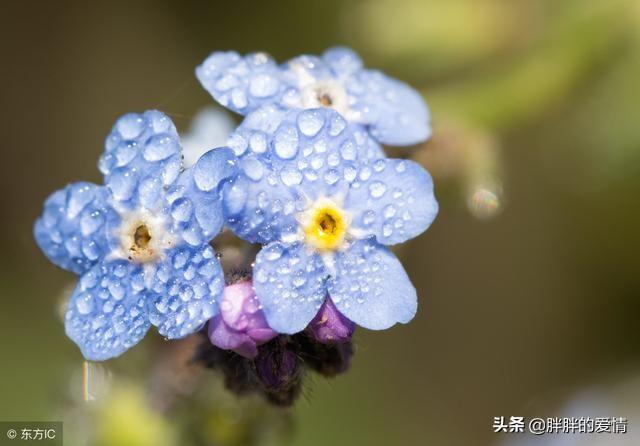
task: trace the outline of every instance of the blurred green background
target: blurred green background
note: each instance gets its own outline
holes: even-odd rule
[[[640,236],[640,2],[632,0],[393,0],[329,1],[125,2],[3,1],[0,7],[0,127],[2,135],[0,297],[0,420],[64,420],[69,444],[187,444],[185,425],[204,430],[200,444],[392,445],[495,445],[505,439],[491,430],[493,416],[556,416],[574,393],[595,388],[615,403],[602,416],[633,416],[617,411],[615,388],[640,376]],[[91,373],[112,383],[95,402],[82,402],[82,357],[65,335],[58,310],[75,277],[50,265],[32,241],[31,228],[45,197],[72,180],[102,181],[95,165],[104,139],[116,117],[126,112],[157,108],[167,112],[184,131],[194,114],[212,101],[196,80],[192,71],[212,50],[267,51],[281,61],[302,53],[317,54],[336,43],[353,47],[369,65],[420,88],[431,108],[435,135],[429,143],[408,151],[394,148],[393,155],[413,157],[432,171],[442,211],[430,230],[397,251],[419,291],[420,309],[413,323],[380,333],[360,330],[352,370],[335,380],[313,379],[292,413],[239,404],[206,379],[195,393],[206,401],[177,409],[177,413],[156,410],[152,366],[164,343],[151,333],[139,348]],[[247,438],[244,423],[254,426],[258,440]],[[624,436],[625,444],[640,444],[637,434]],[[631,430],[640,420],[629,418]]]

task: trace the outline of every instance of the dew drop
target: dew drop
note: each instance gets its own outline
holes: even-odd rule
[[[373,165],[375,172],[381,172],[385,169],[386,165],[386,160],[384,159],[379,159]]]
[[[266,135],[260,131],[255,131],[251,136],[249,141],[249,145],[251,149],[254,153],[264,153],[267,149],[267,142]]]
[[[366,181],[370,178],[372,173],[370,168],[365,166],[365,167],[361,169],[359,176],[360,180],[365,181]]]
[[[264,73],[260,73],[253,76],[250,82],[249,91],[252,96],[259,98],[263,98],[268,97],[274,95],[277,91],[279,83],[274,77],[268,74]]]
[[[284,185],[288,186],[299,185],[302,181],[302,173],[293,166],[285,166],[280,173],[280,178]]]
[[[384,217],[387,218],[392,218],[396,213],[396,209],[394,205],[392,204],[388,204],[388,205],[384,207],[383,212]]]
[[[132,196],[136,186],[136,177],[129,171],[115,171],[108,180],[108,185],[112,192],[117,201],[123,201],[128,199]]]
[[[90,314],[93,309],[93,300],[92,296],[88,293],[83,293],[77,297],[76,302],[76,306],[77,310],[80,314],[85,315]]]
[[[67,206],[67,213],[69,218],[74,218],[84,209],[86,205],[94,199],[93,189],[88,186],[82,186],[84,187],[70,189],[71,191],[68,197]]]
[[[375,220],[375,212],[371,211],[373,210],[369,210],[365,212],[363,218],[363,223],[367,226],[371,225]]]
[[[262,162],[255,157],[250,156],[244,158],[241,163],[241,167],[245,174],[252,180],[257,182],[262,179],[264,172],[264,168]]]
[[[245,138],[241,135],[237,133],[233,133],[229,138],[227,142],[228,147],[232,149],[237,156],[241,155],[247,150],[248,144]]]
[[[179,198],[172,203],[171,213],[172,217],[176,220],[181,222],[185,222],[189,220],[192,214],[193,206],[190,200],[186,198]]]
[[[371,197],[376,199],[381,197],[385,194],[386,190],[386,186],[382,182],[378,181],[376,181],[369,185],[369,192]]]
[[[119,119],[116,124],[116,129],[123,139],[133,139],[137,137],[141,134],[144,129],[145,122],[143,118],[139,115],[131,113],[124,116]]]
[[[351,139],[347,139],[341,146],[340,149],[341,156],[346,160],[356,160],[357,148],[355,142]]]
[[[386,237],[388,237],[392,235],[393,233],[393,226],[387,223],[383,225],[383,235]]]
[[[338,171],[334,169],[331,169],[325,173],[324,178],[325,182],[329,185],[333,185],[339,181],[340,175]]]
[[[178,144],[174,137],[165,134],[155,135],[146,145],[142,156],[149,162],[154,162],[166,159],[172,155],[179,153],[180,149]]]
[[[279,249],[269,249],[265,254],[266,259],[270,261],[274,261],[280,259],[283,252]]]
[[[234,89],[232,92],[231,97],[231,101],[235,108],[240,109],[246,107],[248,103],[246,95],[242,90],[238,89]]]
[[[87,236],[93,233],[101,227],[104,223],[104,219],[100,211],[93,211],[88,214],[86,213],[83,215],[80,221],[80,227],[83,235]]]
[[[276,132],[274,144],[275,153],[282,159],[291,159],[297,154],[298,148],[298,134],[296,128],[290,125],[283,125]]]
[[[316,135],[321,130],[324,125],[324,118],[321,110],[317,109],[311,109],[309,110],[305,110],[300,113],[297,120],[298,128],[300,129],[301,133],[308,137],[312,137]]]

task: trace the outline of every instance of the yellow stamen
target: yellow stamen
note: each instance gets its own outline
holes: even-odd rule
[[[313,214],[308,225],[306,226],[305,231],[307,242],[311,244],[315,247],[322,250],[334,250],[340,246],[344,238],[346,231],[346,225],[344,217],[339,209],[330,205],[325,205],[314,210]]]

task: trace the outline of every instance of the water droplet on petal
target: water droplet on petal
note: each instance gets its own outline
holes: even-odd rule
[[[382,172],[385,168],[387,163],[385,159],[380,159],[376,161],[373,166],[375,171],[379,173],[380,172]]]
[[[270,75],[265,73],[260,73],[253,76],[250,82],[249,91],[252,96],[260,98],[263,98],[271,96],[277,92],[279,83],[277,79]]]
[[[325,173],[324,178],[325,182],[330,186],[335,184],[340,179],[340,175],[338,171],[334,169],[331,169]]]
[[[383,212],[384,217],[387,218],[392,218],[396,213],[396,209],[394,205],[392,204],[388,204],[388,205],[384,207]]]
[[[173,202],[171,210],[171,214],[174,219],[181,222],[188,222],[192,214],[193,208],[193,204],[189,199],[185,198],[180,198]]]
[[[137,184],[137,179],[131,171],[117,171],[112,174],[108,180],[108,185],[113,194],[114,198],[119,201],[124,201],[128,199],[132,196]]]
[[[270,261],[274,261],[279,259],[282,255],[282,250],[278,247],[274,247],[267,249],[265,253],[265,258]]]
[[[128,140],[135,139],[141,134],[144,129],[145,125],[145,120],[138,114],[131,113],[121,117],[116,124],[116,129],[123,139]]]
[[[233,133],[229,138],[227,142],[228,147],[232,149],[236,155],[236,156],[240,156],[247,150],[248,146],[247,140],[237,133]]]
[[[355,143],[352,139],[348,139],[341,145],[340,150],[341,156],[346,160],[355,160],[357,155],[357,147]]]
[[[324,124],[324,118],[321,110],[315,109],[305,110],[300,113],[297,121],[298,127],[303,134],[308,137],[312,137],[316,135],[322,128]]]
[[[363,217],[363,223],[368,226],[372,224],[375,220],[375,214],[373,211],[369,210],[367,211],[366,211]]]
[[[401,161],[397,163],[395,167],[396,171],[396,172],[401,173],[405,171],[406,170],[407,162],[403,160],[401,160]]]
[[[280,177],[283,183],[287,186],[299,185],[302,181],[302,174],[293,166],[285,166],[280,173]]]
[[[262,162],[257,158],[252,156],[248,156],[243,159],[241,163],[241,167],[244,172],[248,177],[254,181],[259,181],[263,176],[264,172],[264,168]]]
[[[373,183],[369,185],[369,190],[371,197],[375,198],[379,198],[383,196],[385,194],[386,190],[386,186],[382,182],[378,181],[374,181]]]
[[[359,175],[360,180],[365,181],[367,181],[371,176],[372,172],[370,168],[365,166],[365,167],[362,168]]]
[[[346,166],[344,169],[343,176],[344,174],[344,179],[348,182],[352,182],[356,177],[357,173],[357,169],[353,166]]]
[[[275,152],[281,159],[291,159],[297,154],[298,148],[298,133],[295,127],[288,125],[282,125],[277,131],[275,135],[274,146]]]
[[[249,141],[249,145],[251,149],[254,153],[264,153],[267,149],[267,142],[266,135],[260,131],[255,131],[251,136]]]
[[[80,314],[85,315],[90,314],[93,309],[93,297],[88,293],[84,293],[77,296],[75,304],[77,310]]]
[[[392,235],[393,233],[393,226],[387,223],[383,225],[383,235],[386,237],[388,237]]]
[[[180,147],[175,137],[166,134],[154,135],[144,148],[143,155],[146,161],[153,162],[163,160],[175,154],[180,153]]]

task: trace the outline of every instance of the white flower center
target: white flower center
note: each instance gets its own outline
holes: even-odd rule
[[[336,80],[328,79],[318,81],[305,85],[301,90],[301,95],[302,107],[306,109],[313,108],[325,107],[334,109],[342,115],[346,117],[349,111],[348,96],[344,86]]]
[[[120,243],[119,249],[116,255],[138,263],[145,263],[152,262],[161,258],[166,250],[174,243],[173,237],[165,228],[163,219],[151,213],[145,209],[142,209],[125,215],[121,215],[122,219],[118,232],[118,236]]]

